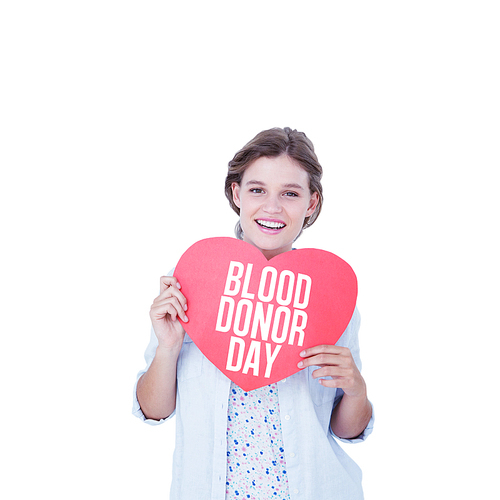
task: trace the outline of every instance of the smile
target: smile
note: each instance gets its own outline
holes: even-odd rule
[[[266,220],[259,219],[255,221],[263,228],[276,230],[284,228],[286,224],[282,222]]]

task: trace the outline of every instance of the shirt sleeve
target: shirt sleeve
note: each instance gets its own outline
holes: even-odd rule
[[[360,354],[358,334],[361,320],[360,313],[356,307],[350,322],[348,326],[336,345],[347,347],[350,349],[352,356],[357,367],[361,373],[362,366]],[[357,443],[362,442],[373,432],[374,418],[373,404],[370,402],[372,409],[372,414],[371,418],[363,432],[357,437],[350,439],[341,438],[334,434],[330,426],[329,431],[338,441],[349,443]],[[344,395],[343,389],[337,389],[333,407],[334,409]]]
[[[132,414],[146,423],[150,425],[157,425],[161,424],[175,415],[175,411],[167,418],[159,420],[147,419],[143,413],[137,398],[137,384],[140,378],[149,368],[155,356],[158,344],[158,340],[153,328],[151,326],[150,341],[146,349],[144,356],[146,363],[146,367],[138,373],[133,391],[133,403]],[[174,268],[166,275],[173,276]]]

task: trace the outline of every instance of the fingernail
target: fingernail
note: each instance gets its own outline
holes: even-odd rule
[[[181,286],[179,282],[176,283],[176,284],[179,290],[180,288],[181,290]]]
[[[188,322],[189,320],[187,316],[185,314],[184,318],[184,322]]]
[[[183,306],[184,311],[187,311],[187,307],[188,309],[187,305],[187,304]]]
[[[305,364],[301,361],[300,361],[297,366],[300,368],[302,368],[304,365]]]
[[[299,355],[304,357],[305,355],[306,357],[306,351],[301,351]]]

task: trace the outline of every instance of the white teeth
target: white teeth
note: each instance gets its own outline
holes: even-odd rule
[[[260,225],[267,228],[274,229],[280,229],[286,226],[284,225],[286,224],[282,223],[269,221],[260,220],[255,221]]]

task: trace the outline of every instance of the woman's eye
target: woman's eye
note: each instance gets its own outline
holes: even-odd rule
[[[299,195],[298,194],[294,192],[287,192],[286,191],[285,196],[291,197],[295,197]]]
[[[264,191],[260,188],[253,188],[249,190],[251,191],[249,192],[256,193],[261,193]]]

